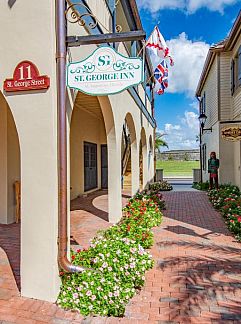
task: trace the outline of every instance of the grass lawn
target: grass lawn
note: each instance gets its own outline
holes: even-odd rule
[[[183,176],[192,177],[193,173],[192,169],[198,168],[201,166],[200,165],[199,161],[165,161],[157,160],[156,167],[158,169],[163,169],[164,171],[164,177],[167,176],[174,176],[172,177],[179,176]]]

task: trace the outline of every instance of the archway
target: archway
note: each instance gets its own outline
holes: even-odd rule
[[[20,148],[18,134],[13,116],[9,106],[2,93],[0,91],[0,247],[3,248],[7,255],[15,277],[15,279],[19,289],[20,289],[20,216],[20,185],[21,181],[20,172],[21,174],[20,165]]]
[[[119,207],[121,214],[121,196],[118,204],[118,200],[113,196],[117,196],[116,186],[121,190],[120,173],[119,176],[119,186],[117,174],[121,172],[115,169],[118,164],[115,160],[117,153],[114,119],[110,103],[108,97],[97,97],[78,92],[75,100],[71,119],[70,130],[70,197],[72,201],[72,207],[75,209],[82,205],[87,210],[94,215],[106,220],[110,221],[115,214]]]
[[[140,190],[144,190],[147,183],[148,174],[147,176],[147,146],[146,133],[144,128],[142,126],[140,140],[139,159],[139,167],[140,171],[139,182]]]
[[[136,131],[133,118],[131,114],[127,112],[123,125],[122,137],[121,150],[121,156],[122,178],[122,183],[123,193],[126,194],[133,195],[137,192],[139,188],[136,184],[136,180],[138,177],[138,171],[136,167],[136,163],[138,162],[137,155],[137,150]]]

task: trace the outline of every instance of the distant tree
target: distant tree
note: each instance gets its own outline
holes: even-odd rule
[[[160,152],[160,147],[167,147],[168,149],[168,146],[167,142],[163,139],[163,136],[167,135],[164,133],[156,133],[155,142],[155,149],[159,154]]]
[[[185,151],[184,157],[184,161],[189,161],[190,159],[190,155],[186,152]]]
[[[168,154],[168,161],[173,161],[173,157],[172,154]]]

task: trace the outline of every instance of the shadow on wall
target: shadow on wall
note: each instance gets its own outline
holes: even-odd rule
[[[15,0],[8,0],[8,5],[10,8],[11,9],[15,3],[17,1]]]

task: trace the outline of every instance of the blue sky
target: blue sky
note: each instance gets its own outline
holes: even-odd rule
[[[198,110],[197,102],[195,98],[195,91],[199,78],[207,53],[209,46],[225,38],[228,34],[241,8],[241,0],[137,0],[143,26],[149,36],[155,25],[158,24],[160,30],[168,44],[175,63],[174,67],[170,67],[169,88],[165,95],[155,97],[156,103],[156,117],[158,129],[166,133],[166,140],[169,145],[169,149],[182,149],[198,147],[196,140],[196,136],[198,133]]]

